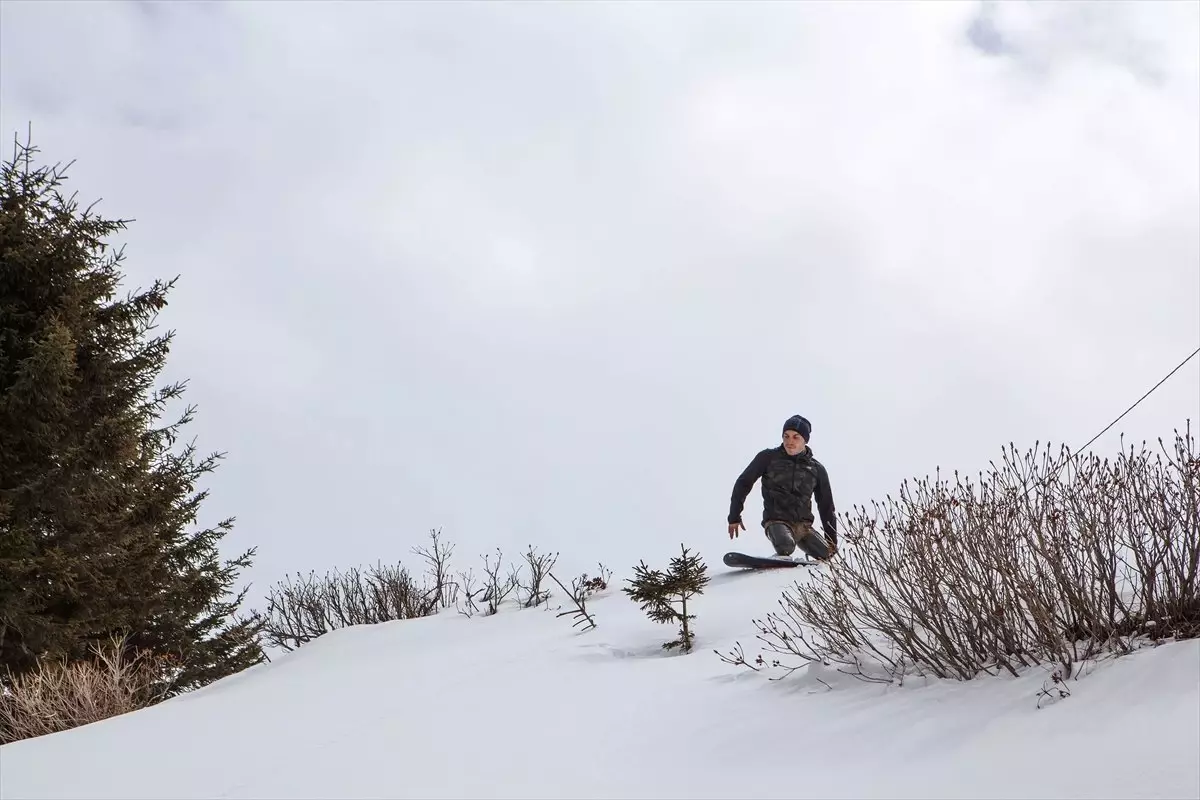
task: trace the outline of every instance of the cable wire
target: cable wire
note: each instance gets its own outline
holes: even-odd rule
[[[1107,426],[1080,448],[1079,447],[1077,452],[1087,448],[1121,420],[1125,416],[1135,408],[1193,358],[1200,353],[1200,348],[1197,348],[1173,369],[1161,380]]]

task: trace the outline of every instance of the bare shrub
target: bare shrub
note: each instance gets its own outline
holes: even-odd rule
[[[598,563],[598,571],[596,576],[590,576],[585,572],[573,580],[572,593],[582,599],[586,599],[607,590],[612,577],[612,571],[602,563]]]
[[[402,565],[376,565],[366,570],[354,568],[344,573],[335,569],[318,578],[314,572],[278,583],[268,594],[266,620],[263,635],[269,643],[289,651],[322,635],[339,628],[430,616],[443,609],[457,606],[461,584],[451,578],[450,559],[455,547],[442,539],[441,530],[430,530],[431,545],[424,547],[414,547],[411,551],[426,562],[425,578],[418,580]]]
[[[449,608],[455,606],[460,586],[450,578],[449,561],[453,551],[453,545],[442,543],[440,530],[432,530],[430,534],[433,544],[427,548],[414,548],[413,552],[424,559],[428,564],[426,573],[431,582],[426,591],[428,600],[442,608]]]
[[[484,586],[481,601],[485,603],[485,615],[489,616],[498,613],[499,607],[510,593],[517,588],[520,582],[519,571],[511,568],[506,579],[501,580],[499,576],[503,560],[502,551],[497,547],[496,562],[492,563],[489,556],[483,556],[484,562]]]
[[[542,589],[542,584],[549,572],[557,562],[559,554],[537,554],[531,544],[523,557],[528,566],[529,580],[527,584],[518,580],[518,587],[524,591],[524,597],[521,601],[522,606],[526,608],[535,607],[547,601],[550,596],[550,591]]]
[[[460,572],[458,584],[461,588],[461,594],[464,600],[455,604],[459,613],[469,618],[480,611],[475,601],[477,597],[484,591],[483,587],[476,587],[476,579],[472,569],[465,572]]]
[[[107,647],[94,646],[94,658],[80,661],[44,663],[34,670],[17,677],[10,675],[5,687],[0,689],[0,745],[70,729],[147,707],[165,698],[172,689],[171,677],[179,672],[174,661],[169,657],[130,652],[126,637],[114,637]]]
[[[437,610],[437,596],[416,581],[404,566],[397,565],[377,565],[364,572],[357,568],[345,573],[335,570],[319,578],[312,572],[294,583],[289,579],[278,584],[268,594],[264,635],[268,642],[290,651],[334,629],[428,616]]]
[[[1107,654],[1125,654],[1141,643],[1200,635],[1200,463],[1190,431],[1176,436],[1171,452],[1159,439],[1160,453],[1125,451],[1114,462],[1094,456],[1071,456],[1064,447],[1057,458],[1032,450],[1021,460],[1011,447],[986,478],[906,482],[898,498],[875,504],[873,515],[858,507],[842,523],[840,558],[783,594],[779,611],[753,621],[768,652],[800,658],[785,670],[817,661],[866,680],[893,681],[910,674],[965,680],[1002,671],[1013,675],[1032,664],[1057,663],[1061,680],[1070,678],[1078,663]],[[726,661],[751,665],[737,652]]]

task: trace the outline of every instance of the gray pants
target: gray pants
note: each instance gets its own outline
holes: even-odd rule
[[[798,546],[811,557],[822,559],[829,557],[829,549],[823,537],[818,534],[810,523],[793,523],[782,521],[769,521],[764,525],[766,535],[778,555],[791,556]]]

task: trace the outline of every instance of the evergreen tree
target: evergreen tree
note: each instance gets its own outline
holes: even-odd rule
[[[669,571],[652,570],[642,561],[634,569],[635,578],[626,580],[631,586],[621,589],[633,600],[639,603],[641,608],[653,621],[665,624],[676,622],[680,624],[679,638],[661,645],[665,650],[680,647],[682,652],[688,653],[693,649],[694,633],[689,624],[696,616],[688,613],[688,600],[697,595],[702,594],[710,579],[707,574],[707,567],[697,555],[692,554],[681,544],[682,555],[671,559]],[[680,606],[679,611],[673,606],[677,602]]]
[[[258,640],[262,622],[257,615],[235,618],[247,590],[230,597],[240,569],[248,566],[255,549],[222,564],[217,542],[231,530],[232,518],[203,530],[191,530],[208,491],[195,491],[198,478],[212,470],[222,454],[197,459],[194,445],[176,447],[181,427],[193,419],[190,406],[174,424],[156,425],[169,402],[182,396],[183,383],[152,389],[164,365],[173,333],[149,337],[174,280],[117,300],[122,252],[112,252],[105,239],[125,227],[125,222],[99,218],[60,193],[62,170],[32,165],[36,148],[18,144],[0,173],[0,679],[29,672],[44,658],[85,659],[94,645],[127,633],[130,648],[170,660],[175,691],[194,688],[263,660]]]

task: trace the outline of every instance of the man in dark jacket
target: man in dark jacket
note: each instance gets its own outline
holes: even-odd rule
[[[728,518],[730,539],[738,536],[738,529],[745,530],[741,517],[745,501],[756,481],[762,480],[763,508],[763,529],[779,557],[791,557],[797,546],[814,558],[827,560],[836,552],[837,538],[835,508],[828,475],[824,466],[814,458],[808,444],[811,434],[811,422],[796,414],[784,422],[782,446],[761,450],[737,478],[733,488]],[[815,498],[825,536],[814,531],[812,505]]]

